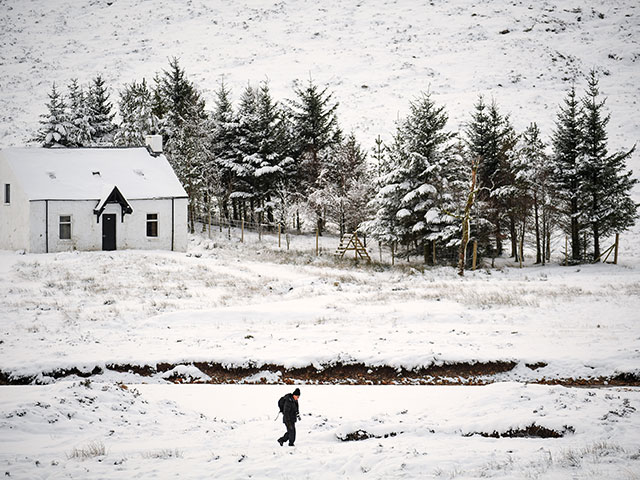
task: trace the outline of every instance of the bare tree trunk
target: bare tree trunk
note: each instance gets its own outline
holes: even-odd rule
[[[535,223],[536,245],[536,264],[542,263],[542,253],[540,228],[539,209],[537,197],[537,192],[534,192],[534,207]]]
[[[509,215],[509,225],[511,245],[511,257],[513,257],[515,261],[518,261],[518,240],[517,223],[513,215]]]
[[[596,259],[600,257],[600,252],[599,231],[599,227],[597,223],[594,223],[593,226],[594,255],[594,259]]]
[[[468,195],[462,220],[462,234],[461,243],[459,249],[458,272],[459,276],[464,276],[467,245],[469,241],[471,212],[476,192],[476,177],[478,165],[478,161],[472,161],[472,174],[470,190]]]

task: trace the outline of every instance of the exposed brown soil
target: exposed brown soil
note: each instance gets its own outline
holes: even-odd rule
[[[212,379],[207,383],[218,384],[246,383],[247,377],[266,372],[280,372],[278,383],[291,384],[302,382],[308,384],[394,385],[483,385],[497,381],[496,375],[509,372],[516,367],[517,363],[509,361],[496,361],[481,363],[457,363],[412,370],[396,369],[386,366],[367,366],[363,364],[344,364],[330,365],[320,369],[310,366],[302,368],[287,369],[278,365],[262,365],[258,367],[230,368],[217,363],[196,362],[192,364]],[[632,373],[623,373],[606,377],[582,378],[540,378],[533,383],[582,387],[621,386],[640,386],[640,376]],[[162,363],[155,366],[117,365],[107,365],[105,370],[134,373],[146,377],[172,370],[177,365]],[[89,372],[83,372],[75,368],[43,373],[46,376],[57,379],[73,376],[86,378],[103,373],[103,368],[97,367]],[[0,371],[0,385],[25,385],[38,383],[35,377],[15,377],[5,372]],[[168,380],[178,383],[203,383],[202,380],[175,375]],[[547,366],[543,362],[525,365],[533,370]],[[258,383],[269,383],[263,377]]]
[[[511,429],[505,432],[494,431],[489,433],[487,432],[476,432],[464,435],[467,436],[480,435],[487,438],[561,438],[569,433],[574,433],[575,429],[570,426],[566,426],[560,431],[547,428],[534,423],[531,425],[524,428],[516,429]]]

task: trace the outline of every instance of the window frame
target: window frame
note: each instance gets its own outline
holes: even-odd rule
[[[151,239],[155,239],[159,237],[159,213],[146,213],[146,238]]]
[[[72,241],[72,235],[73,231],[72,227],[73,223],[72,215],[64,215],[60,214],[58,217],[58,237],[60,241]],[[63,227],[68,227],[68,238],[63,237]],[[68,221],[62,219],[64,218],[68,218]]]

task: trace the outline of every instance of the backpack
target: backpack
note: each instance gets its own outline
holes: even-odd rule
[[[278,405],[279,411],[280,413],[284,413],[284,404],[286,399],[286,395],[284,396],[282,396],[278,401]]]

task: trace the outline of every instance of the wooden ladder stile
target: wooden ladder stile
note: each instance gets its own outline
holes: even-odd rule
[[[365,259],[369,262],[371,262],[371,259],[366,249],[361,242],[358,237],[356,232],[350,234],[346,234],[341,237],[340,244],[336,251],[336,255],[344,258],[345,253],[348,251],[353,251],[355,256],[356,260],[360,258]]]

